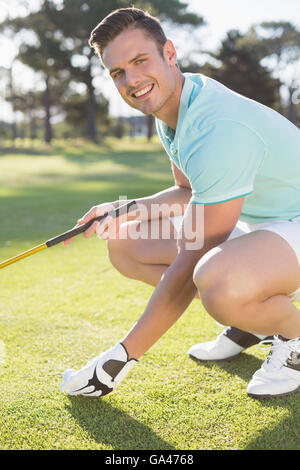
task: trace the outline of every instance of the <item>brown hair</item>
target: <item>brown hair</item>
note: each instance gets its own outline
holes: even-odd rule
[[[148,13],[134,7],[128,8],[121,8],[112,12],[101,21],[92,31],[89,40],[90,47],[94,49],[98,56],[101,58],[104,48],[121,33],[128,28],[138,28],[143,29],[156,43],[159,51],[163,56],[163,47],[167,39],[158,19],[152,16]]]

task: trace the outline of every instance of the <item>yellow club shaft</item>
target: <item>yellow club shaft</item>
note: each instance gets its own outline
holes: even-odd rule
[[[20,254],[1,263],[0,264],[0,269],[5,267],[24,258],[36,253],[46,248],[47,248],[46,242],[33,248]]]
[[[91,226],[94,221],[96,220],[100,222],[109,214],[114,217],[118,217],[125,212],[128,212],[132,206],[136,206],[136,201],[131,201],[127,203],[118,207],[112,211],[109,212],[95,218],[84,224],[77,226],[72,229],[46,241],[46,242],[20,254],[1,263],[0,264],[0,269],[42,250],[53,246],[79,234],[84,232],[87,228]]]

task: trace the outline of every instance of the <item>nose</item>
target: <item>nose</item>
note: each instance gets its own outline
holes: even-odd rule
[[[125,74],[125,79],[127,88],[130,93],[131,89],[133,90],[141,83],[141,79],[139,74],[136,71],[132,70],[127,70]]]

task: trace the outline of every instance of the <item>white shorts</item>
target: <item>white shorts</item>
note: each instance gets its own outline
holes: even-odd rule
[[[229,237],[228,240],[230,240],[254,231],[262,229],[271,231],[278,234],[287,241],[294,251],[297,257],[300,267],[300,216],[290,220],[282,220],[256,224],[250,224],[245,222],[239,221]],[[170,218],[176,231],[179,231],[183,217],[182,215]],[[300,286],[296,291],[289,295],[292,301],[300,301]]]

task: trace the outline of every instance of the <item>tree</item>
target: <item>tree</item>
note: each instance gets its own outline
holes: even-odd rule
[[[54,0],[43,0],[38,12],[32,12],[27,16],[5,21],[0,27],[14,34],[26,31],[34,32],[35,38],[34,44],[24,33],[22,37],[22,44],[18,58],[35,70],[43,74],[45,85],[44,101],[45,105],[45,137],[47,141],[51,140],[51,103],[56,97],[50,92],[54,82],[68,82],[73,81],[85,84],[87,99],[87,111],[86,118],[88,138],[97,142],[96,106],[96,97],[94,81],[94,77],[101,72],[101,63],[89,46],[88,41],[90,33],[97,23],[114,9],[130,6],[131,2],[124,0],[62,0],[58,3]],[[186,24],[196,26],[203,24],[203,19],[197,15],[187,11],[187,4],[179,0],[167,0],[163,2],[155,0],[139,1],[135,5],[146,9],[150,7],[154,15],[158,15],[164,20],[172,21],[177,24]]]
[[[208,62],[201,66],[196,63],[185,63],[183,70],[187,70],[195,72],[201,72],[217,80],[237,92],[251,99],[253,99],[273,108],[278,108],[279,104],[279,95],[280,81],[271,77],[271,72],[260,63],[261,58],[252,44],[247,43],[243,35],[238,30],[230,30],[227,34],[218,51],[214,53],[210,52],[209,54],[214,60],[214,64]]]
[[[243,40],[243,35],[235,30],[227,32],[227,37],[222,43],[222,45],[218,53],[214,55],[215,59],[220,60],[223,64],[216,72],[216,76],[227,86],[249,98],[254,99],[270,107],[278,108],[279,100],[279,95],[280,81],[271,77],[271,71],[261,64],[259,55],[254,47]]]
[[[82,94],[76,92],[72,92],[65,95],[63,99],[63,105],[65,113],[65,120],[67,124],[74,129],[76,129],[76,134],[84,136],[86,135],[86,110],[87,104],[86,97]],[[106,133],[110,123],[108,112],[109,103],[108,100],[104,98],[102,94],[95,94],[95,101],[96,105],[95,110],[95,116],[98,126],[102,129],[102,134]]]
[[[64,88],[61,84],[69,82],[69,76],[64,69],[64,65],[68,58],[68,51],[60,49],[60,41],[52,24],[48,22],[43,6],[40,11],[32,13],[25,17],[16,18],[12,20],[8,19],[2,23],[1,29],[13,37],[18,33],[23,34],[23,40],[20,45],[17,59],[41,74],[45,84],[43,103],[45,112],[45,117],[44,121],[45,127],[44,133],[45,141],[49,143],[52,138],[51,113],[52,98],[51,97],[51,82],[55,83],[60,82],[58,89],[62,93]],[[27,40],[25,33],[29,31],[33,34],[34,40],[31,35]],[[54,98],[59,102],[59,95]]]
[[[67,65],[70,69],[74,79],[85,84],[87,89],[88,103],[88,135],[93,140],[97,140],[97,134],[95,120],[95,110],[96,106],[95,95],[95,87],[93,81],[94,76],[98,73],[101,66],[99,60],[88,46],[88,40],[90,33],[97,23],[114,9],[130,6],[131,2],[124,0],[62,0],[59,5],[52,0],[44,0],[44,6],[47,10],[47,16],[64,39],[64,46],[71,54],[70,60]],[[162,20],[169,20],[179,24],[186,24],[198,26],[203,24],[203,18],[193,13],[187,12],[187,4],[178,0],[166,0],[163,2],[157,0],[137,1],[134,6],[145,8],[151,8],[153,14],[160,16]],[[149,134],[150,136],[152,123],[149,119]]]
[[[10,68],[6,70],[7,74],[8,81],[7,82],[5,94],[5,100],[11,103],[12,113],[13,116],[11,126],[11,137],[13,141],[17,138],[17,127],[15,117],[15,113],[16,109],[15,104],[15,89],[13,81],[13,75],[12,73],[13,63]]]
[[[276,65],[273,69],[273,76],[280,76],[284,73],[285,77],[282,81],[282,85],[286,90],[287,100],[286,115],[292,122],[296,123],[298,113],[296,109],[298,103],[294,103],[292,98],[299,79],[300,36],[300,32],[295,25],[289,22],[280,21],[278,22],[265,22],[253,26],[244,37],[244,41],[254,48],[261,61],[272,60]],[[290,74],[285,74],[288,69]]]

